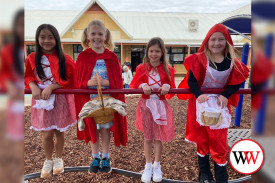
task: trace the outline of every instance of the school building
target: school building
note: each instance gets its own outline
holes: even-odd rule
[[[160,37],[164,40],[167,50],[167,57],[170,63],[176,70],[176,75],[185,75],[186,71],[183,65],[184,58],[190,54],[196,53],[208,31],[214,24],[218,23],[227,18],[235,15],[244,14],[251,14],[251,4],[228,13],[167,13],[145,12],[110,12],[101,4],[99,0],[92,0],[80,11],[65,11],[25,10],[25,53],[28,55],[35,50],[35,33],[37,28],[40,24],[47,23],[51,24],[58,29],[61,39],[64,52],[69,55],[75,60],[82,50],[81,41],[81,36],[83,31],[92,20],[97,19],[101,20],[110,31],[112,35],[113,42],[115,43],[115,52],[122,65],[127,56],[132,65],[133,72],[139,64],[142,63],[145,52],[146,43],[153,37]],[[243,43],[251,41],[240,36],[233,35],[232,38],[237,49],[236,51],[239,56],[242,54],[242,47]],[[250,57],[249,62],[250,65]]]

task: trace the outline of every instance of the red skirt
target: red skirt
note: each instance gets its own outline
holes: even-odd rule
[[[37,109],[32,107],[31,113],[31,129],[33,129],[37,131],[49,131],[54,129],[58,130],[62,132],[66,131],[67,129],[75,124],[76,124],[76,116],[74,99],[74,95],[70,94],[56,94],[55,97],[54,107],[52,110],[48,111],[44,109]],[[32,97],[32,106],[35,104],[35,101]]]
[[[152,114],[150,110],[146,105],[146,99],[142,98],[141,98],[139,102],[137,107],[136,120],[136,128],[140,131],[144,133],[144,138],[147,140],[153,140],[153,139],[162,141],[163,142],[167,142],[172,141],[174,138],[174,121],[172,109],[166,100],[163,100],[165,106],[167,121],[167,125],[158,125],[154,120],[152,116]]]

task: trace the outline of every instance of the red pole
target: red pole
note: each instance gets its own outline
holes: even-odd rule
[[[97,89],[57,89],[52,92],[55,94],[97,94]],[[102,89],[102,93],[105,94],[143,94],[143,90],[141,89]],[[169,93],[172,94],[178,94],[176,93],[185,94],[191,94],[190,90],[188,89],[170,89]],[[221,89],[202,89],[202,92],[205,93],[214,93],[218,94],[223,92],[225,90]],[[251,94],[251,89],[241,89],[236,92],[239,94]],[[29,89],[25,89],[25,94],[31,94],[31,90]],[[153,89],[155,90],[151,92],[154,94],[159,94],[160,92],[156,89]]]

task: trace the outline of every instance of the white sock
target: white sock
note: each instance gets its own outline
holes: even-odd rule
[[[152,162],[148,163],[146,162],[145,168],[151,168],[152,166]]]
[[[156,167],[160,166],[160,162],[157,162],[155,161],[153,166]]]

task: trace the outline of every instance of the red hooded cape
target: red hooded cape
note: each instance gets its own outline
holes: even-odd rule
[[[274,70],[274,65],[273,65],[271,60],[266,57],[261,51],[256,51],[255,55],[253,59],[254,60],[253,65],[251,72],[251,77],[252,91],[253,89],[253,84],[254,86],[256,85],[263,84],[268,81],[269,78],[271,77]],[[259,90],[259,92],[252,95],[251,99],[251,107],[254,109],[258,109],[261,107],[262,99],[262,94]]]
[[[75,68],[75,64],[71,57],[67,55],[63,55],[65,56],[66,72],[67,77],[67,81],[61,79],[59,73],[59,61],[56,52],[55,52],[51,54],[42,54],[45,55],[47,57],[50,63],[50,68],[53,76],[56,82],[63,88],[73,88],[73,80]],[[25,67],[25,88],[30,88],[29,85],[30,82],[34,81],[37,83],[39,83],[35,76],[34,71],[36,67],[35,64],[35,52],[33,52],[26,58]]]
[[[143,64],[139,65],[136,69],[136,72],[130,85],[130,88],[138,88],[140,84],[145,83],[149,83],[148,77],[148,73],[151,71],[152,67],[150,64],[146,63],[147,64]],[[157,68],[158,71],[160,76],[161,84],[169,84],[170,86],[170,88],[176,88],[175,83],[174,75],[175,71],[175,69],[170,66],[168,66],[170,78],[170,80],[168,76],[164,69],[163,64],[160,64]],[[165,99],[165,97],[169,99],[173,97],[175,95],[173,94],[168,94],[164,97],[162,94],[160,97],[161,101]],[[142,97],[146,99],[149,99],[150,95],[148,95],[142,94]]]
[[[204,47],[208,42],[209,39],[213,33],[218,32],[222,32],[228,42],[234,47],[233,42],[229,33],[229,32],[225,26],[221,24],[217,24],[211,28],[205,38],[197,54],[195,54],[191,55],[186,58],[185,57],[184,65],[187,70],[187,74],[183,81],[180,84],[178,88],[184,88],[189,89],[188,82],[189,71],[190,69],[193,73],[200,87],[202,86],[205,77],[206,71],[207,62],[207,58],[204,52],[203,51]],[[233,67],[230,75],[228,79],[227,83],[225,87],[228,85],[237,85],[242,83],[248,78],[249,74],[249,69],[242,63],[235,60],[235,63]],[[229,104],[236,106],[238,105],[239,98],[239,94],[233,94],[229,99]],[[189,99],[191,94],[178,94],[178,98],[184,100]]]
[[[6,89],[5,88],[5,81],[9,80],[14,81],[14,82],[19,80],[19,77],[14,70],[13,66],[14,62],[13,55],[13,46],[14,45],[10,44],[6,46],[5,46],[0,54],[1,55],[0,62],[1,62],[0,65],[0,88]]]
[[[199,50],[197,54],[190,55],[185,59],[184,64],[188,72],[185,78],[180,84],[178,88],[184,88],[189,89],[188,83],[188,79],[189,71],[192,71],[200,87],[201,87],[204,81],[206,73],[207,59],[206,55],[203,51],[205,44],[207,44],[209,39],[213,33],[218,32],[222,32],[228,42],[233,46],[233,43],[228,30],[221,24],[217,24],[210,29]],[[178,94],[178,98],[184,100],[189,99],[187,116],[186,133],[185,138],[193,142],[197,142],[198,136],[195,131],[195,126],[200,126],[196,121],[196,98],[194,94]],[[235,85],[243,83],[247,79],[249,75],[249,71],[247,67],[243,64],[235,60],[235,63],[225,86],[230,85]],[[239,98],[239,94],[233,94],[228,101],[228,106],[230,113],[231,111],[229,105],[230,104],[234,106],[238,105]]]
[[[76,63],[76,69],[74,81],[74,88],[83,89],[87,89],[87,83],[92,73],[97,60],[100,59],[104,59],[106,65],[110,86],[111,89],[122,89],[123,87],[122,73],[121,69],[120,64],[116,55],[112,52],[107,49],[102,54],[98,54],[91,49],[86,49],[78,55]],[[113,125],[110,130],[113,132],[114,140],[115,145],[117,146],[121,145],[125,146],[128,141],[127,132],[127,121],[126,117],[123,117],[115,112],[113,120]],[[87,143],[91,141],[96,144],[97,140],[96,131],[96,126],[93,118],[84,118],[85,126],[84,131],[79,131],[77,127],[77,139],[83,140]],[[84,104],[90,100],[90,95],[75,95],[75,101],[77,118]],[[125,102],[125,96],[122,94],[112,94],[111,96],[119,100]]]

